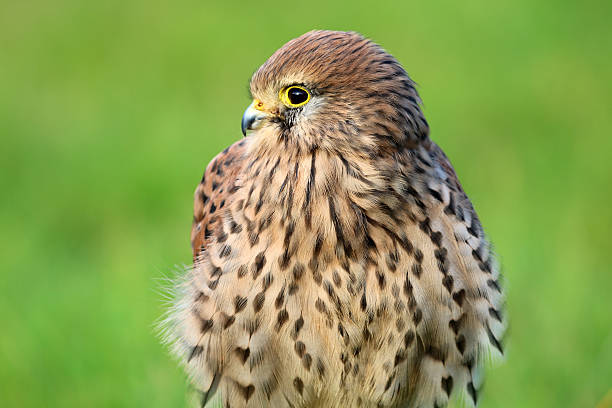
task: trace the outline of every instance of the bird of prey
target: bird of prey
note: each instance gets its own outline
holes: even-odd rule
[[[396,59],[376,44],[354,32],[312,31],[292,40],[273,54],[254,74],[249,85],[253,100],[242,117],[243,138],[219,154],[208,166],[195,193],[194,221],[191,234],[194,264],[176,287],[176,299],[166,326],[167,335],[196,387],[203,392],[203,406],[211,401],[229,407],[443,407],[455,396],[475,406],[481,381],[479,370],[484,360],[502,354],[502,337],[506,324],[501,276],[482,226],[447,157],[431,139],[414,83]]]

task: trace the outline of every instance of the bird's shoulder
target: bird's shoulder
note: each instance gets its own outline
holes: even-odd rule
[[[444,172],[445,176],[445,182],[451,189],[459,192],[465,194],[454,168],[449,159],[442,149],[435,143],[433,141],[429,141],[427,148],[431,156]]]
[[[191,244],[195,261],[200,253],[206,248],[209,238],[220,224],[220,219],[219,215],[225,207],[230,205],[234,194],[237,189],[237,178],[244,165],[246,150],[246,140],[243,139],[226,148],[210,161],[194,194],[194,206],[193,223],[191,231]]]

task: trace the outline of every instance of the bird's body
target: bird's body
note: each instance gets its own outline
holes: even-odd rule
[[[170,320],[169,337],[207,400],[217,394],[226,407],[429,407],[446,405],[452,392],[463,392],[475,403],[478,385],[475,375],[483,350],[501,350],[503,298],[495,261],[478,219],[445,154],[430,140],[414,86],[398,63],[376,45],[353,33],[311,32],[285,45],[255,74],[250,87],[263,115],[257,130],[213,159],[196,191],[192,241],[195,265],[179,289],[178,301]],[[308,93],[309,99],[297,109],[273,101],[283,90],[296,86]]]

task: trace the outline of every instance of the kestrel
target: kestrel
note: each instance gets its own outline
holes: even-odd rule
[[[501,339],[505,328],[504,299],[497,264],[477,216],[447,157],[430,138],[416,87],[397,60],[372,41],[352,32],[312,31],[285,44],[254,73],[250,85],[253,101],[242,117],[242,132],[249,135],[222,152],[209,164],[195,193],[194,223],[191,234],[194,264],[176,289],[177,299],[168,319],[167,335],[195,384],[203,393],[203,405],[215,400],[227,407],[443,407],[454,394],[472,404],[478,402],[479,370],[484,358],[502,353]]]

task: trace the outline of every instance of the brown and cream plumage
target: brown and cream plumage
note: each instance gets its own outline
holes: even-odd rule
[[[481,224],[447,157],[431,139],[414,85],[398,62],[379,46],[355,33],[314,30],[284,45],[254,75],[250,84],[254,102],[245,113],[242,130],[254,130],[245,138],[225,150],[210,163],[196,191],[192,240],[194,265],[177,289],[177,301],[168,320],[167,333],[196,385],[204,394],[204,403],[217,398],[227,407],[432,407],[445,405],[453,394],[464,395],[469,403],[477,403],[479,382],[477,372],[484,356],[502,352],[501,339],[505,325],[500,275]]]

